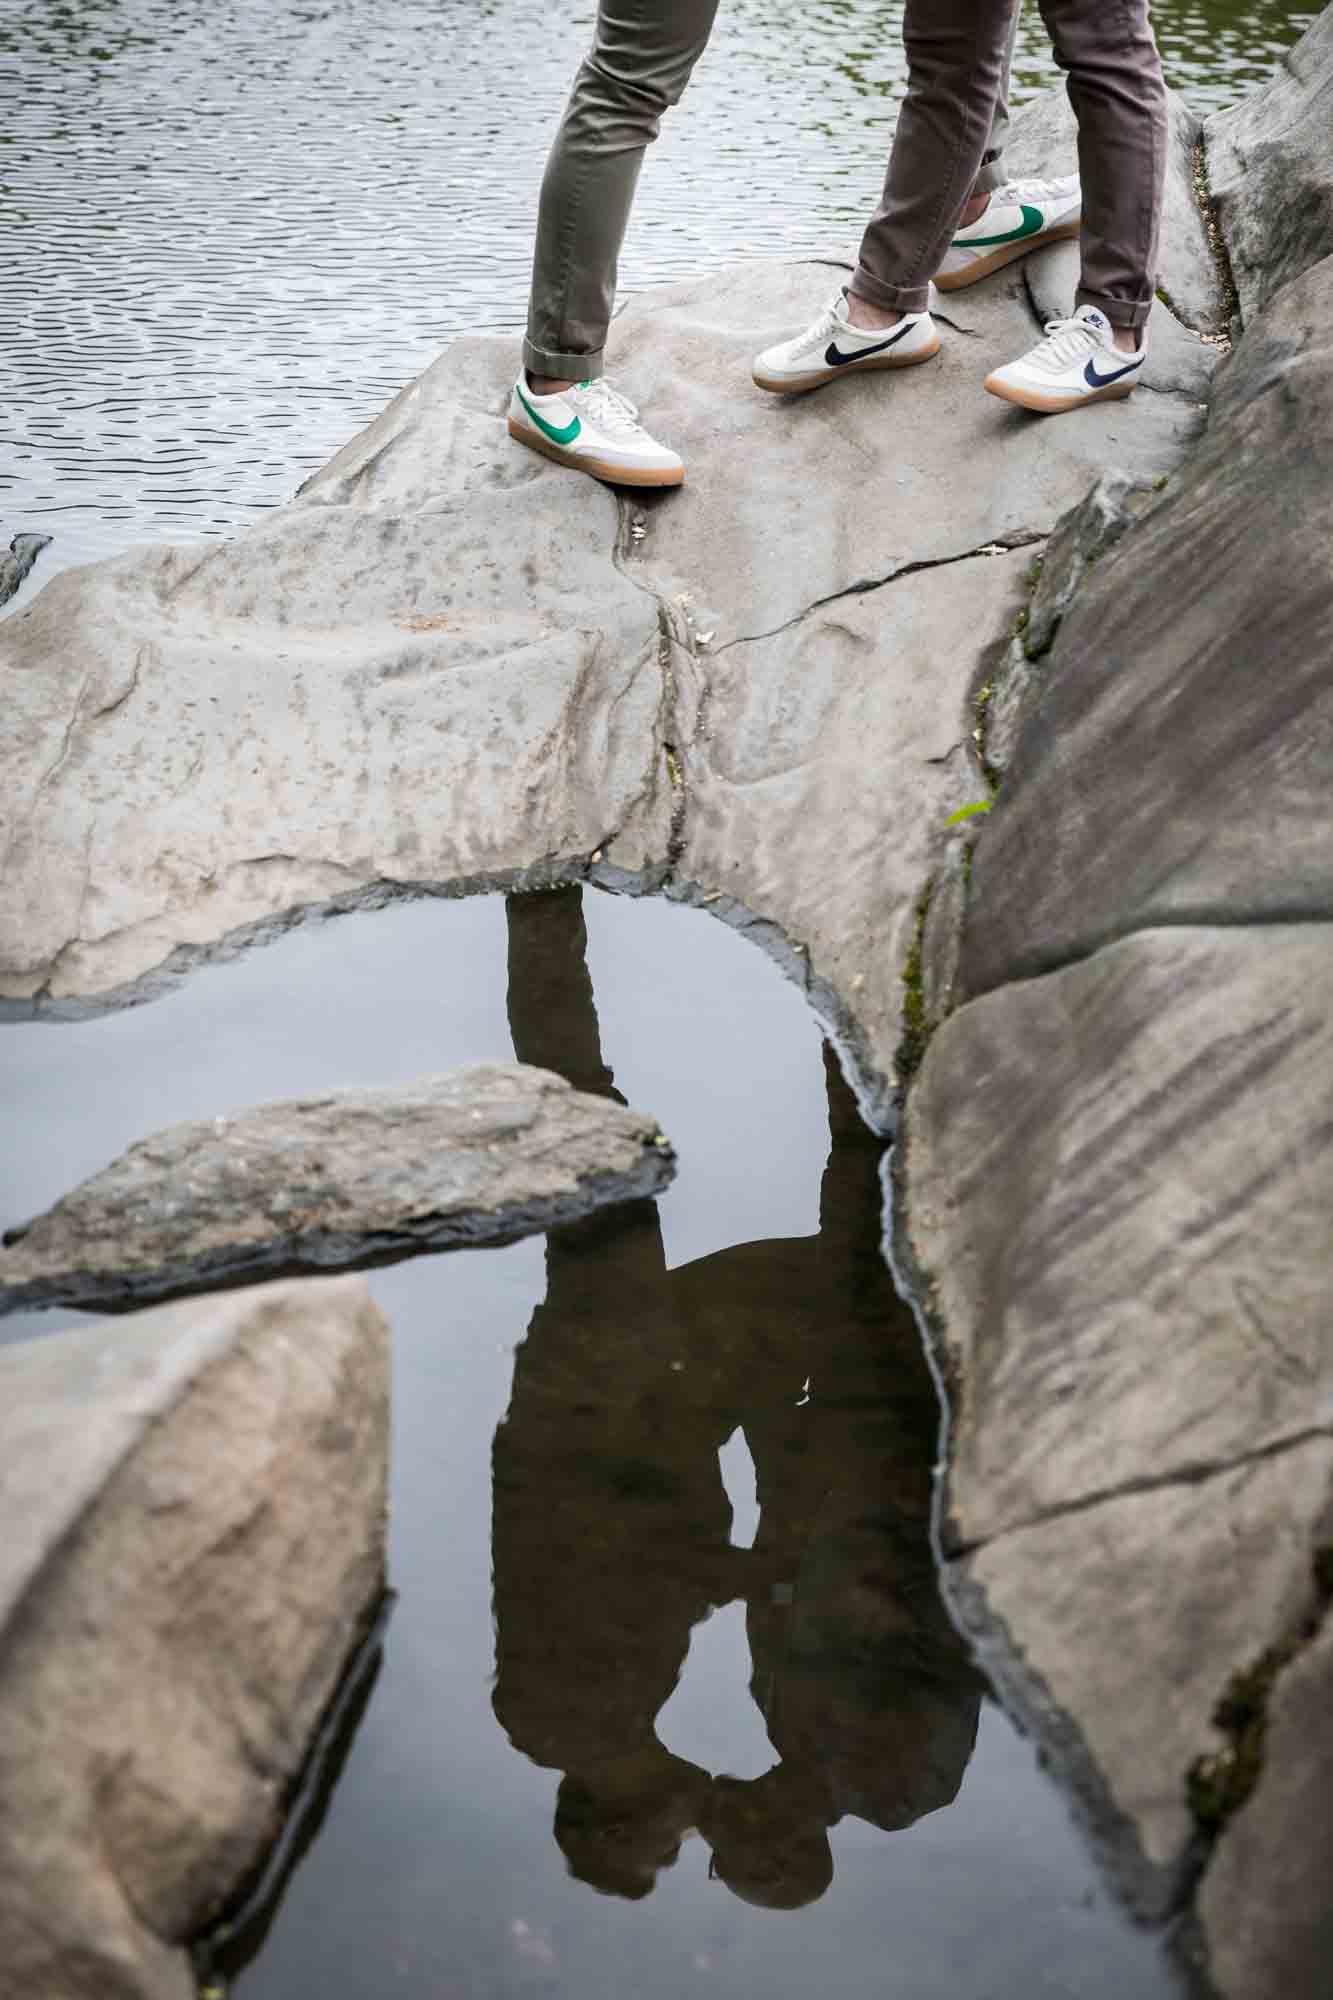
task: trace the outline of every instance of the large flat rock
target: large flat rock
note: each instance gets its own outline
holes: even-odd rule
[[[0,1833],[0,1993],[4,2000],[194,2000],[186,1944],[246,1876],[271,1839],[322,1712],[382,1588],[388,1419],[388,1329],[359,1279],[284,1283],[149,1311],[0,1349]]]
[[[1325,6],[1297,46],[1283,54],[1270,84],[1209,118],[1204,128],[1209,184],[1243,315],[1248,322],[1284,284],[1333,253],[1333,9]]]
[[[281,1267],[334,1265],[369,1256],[506,1241],[576,1219],[606,1201],[656,1194],[672,1177],[674,1156],[653,1119],[575,1089],[550,1072],[514,1065],[481,1065],[393,1088],[345,1090],[257,1107],[223,1118],[182,1124],[145,1139],[8,1239],[0,1254],[0,1311],[40,1304],[119,1304]]]
[[[1333,1203],[1333,930],[1321,924],[1277,928],[1147,931],[1042,979],[1008,986],[962,1008],[938,1031],[908,1102],[903,1144],[909,1237],[955,1383],[945,1536],[951,1545],[969,1544],[1136,1483],[1190,1477],[1333,1427],[1333,1330],[1329,1316],[1329,1218]]]
[[[1303,1616],[1311,1598],[1312,1527],[1333,1497],[1333,1439],[1316,1439],[1269,1458],[1262,1457],[1208,1477],[1132,1492],[1000,1537],[950,1567],[953,1599],[984,1663],[1087,1809],[1100,1843],[1130,1900],[1147,1918],[1166,1915],[1186,1892],[1197,1857],[1197,1830],[1188,1804],[1187,1777],[1194,1764],[1224,1748],[1213,1714],[1234,1676],[1251,1668],[1278,1633]],[[1272,1818],[1268,1881],[1306,1849],[1313,1822]],[[1262,1910],[1263,1877],[1240,1884],[1228,1928],[1234,1937]],[[1288,1897],[1283,1913],[1309,1930],[1327,1908],[1318,1881],[1306,1874],[1315,1900]],[[1298,1984],[1285,1989],[1291,2000],[1319,2000],[1323,1985]],[[1226,2000],[1257,2000],[1264,1988],[1225,1986]]]
[[[962,960],[964,989],[972,995],[1065,963],[1135,930],[1159,924],[1274,923],[1333,917],[1333,877],[1328,862],[1333,790],[1333,392],[1333,258],[1282,290],[1220,370],[1207,436],[1151,514],[1094,568],[1063,623],[1038,694],[1027,709],[999,801],[978,841]]]

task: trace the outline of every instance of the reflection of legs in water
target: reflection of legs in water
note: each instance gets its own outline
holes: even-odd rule
[[[780,1757],[805,1777],[781,1802],[784,1815],[798,1798],[812,1814],[822,1792],[829,1822],[850,1812],[888,1829],[903,1826],[954,1797],[975,1739],[981,1685],[940,1601],[929,1537],[931,1477],[938,1427],[937,1401],[910,1312],[897,1297],[882,1256],[881,1144],[865,1128],[831,1054],[825,1051],[832,1148],[822,1187],[814,1307],[819,1320],[807,1345],[808,1399],[798,1408],[759,1404],[743,1421],[758,1474],[761,1520],[755,1550],[768,1580],[750,1599],[747,1623],[754,1666],[752,1689]]]
[[[730,1517],[706,1412],[691,1410],[672,1364],[679,1350],[656,1205],[643,1200],[604,1211],[547,1239],[547,1293],[516,1356],[512,1400],[494,1443],[494,1599],[497,1635],[496,1715],[516,1746],[538,1763],[568,1773],[559,1787],[555,1831],[572,1873],[606,1893],[642,1897],[698,1819],[707,1776],[664,1750],[654,1733],[655,1717],[675,1686],[693,1625],[715,1602]],[[614,1095],[611,1072],[603,1061],[585,947],[579,890],[509,899],[509,1014],[517,1057],[561,1073],[576,1086]]]

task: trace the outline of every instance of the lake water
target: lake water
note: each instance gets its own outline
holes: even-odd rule
[[[679,1150],[679,1177],[660,1201],[616,1209],[542,1243],[424,1258],[369,1274],[395,1331],[391,1581],[399,1594],[370,1696],[332,1758],[337,1776],[292,1876],[217,1957],[239,2000],[380,2000],[387,1992],[449,2000],[675,2000],[679,1994],[841,2000],[884,1990],[915,2000],[1166,2000],[1176,1990],[1154,1940],[1128,1924],[1103,1887],[1057,1792],[979,1681],[937,1598],[927,1519],[939,1413],[914,1326],[881,1260],[881,1158],[800,996],[755,949],[702,912],[575,891],[521,899],[418,903],[303,928],[146,1006],[78,1024],[10,1024],[0,1030],[0,1091],[25,1142],[0,1158],[0,1225],[33,1213],[148,1130],[334,1084],[390,1082],[461,1062],[524,1056],[658,1114]],[[25,1313],[0,1322],[3,1340],[50,1330],[74,1315]]]
[[[523,323],[533,210],[549,138],[592,19],[590,0],[28,0],[0,18],[0,196],[6,275],[0,299],[0,527],[55,535],[26,592],[57,568],[142,541],[232,534],[280,502],[463,330],[517,333]],[[620,276],[630,290],[753,255],[807,254],[847,243],[875,201],[902,81],[901,0],[723,0],[713,41],[646,168]],[[1153,15],[1170,80],[1203,112],[1254,86],[1317,11],[1272,0],[1160,0]],[[1018,102],[1056,78],[1048,41],[1031,0],[1022,20],[1015,81]]]

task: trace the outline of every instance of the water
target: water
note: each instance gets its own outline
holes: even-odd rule
[[[1128,1926],[1101,1887],[1058,1794],[979,1682],[938,1601],[926,1525],[938,1410],[914,1328],[880,1259],[881,1159],[799,995],[751,948],[703,913],[588,894],[569,891],[519,902],[419,903],[304,928],[145,1007],[83,1023],[0,1028],[4,1096],[25,1139],[0,1161],[0,1224],[30,1214],[155,1125],[334,1083],[390,1081],[469,1059],[536,1059],[660,1114],[680,1151],[680,1176],[665,1196],[505,1250],[423,1258],[370,1274],[395,1330],[391,1578],[399,1594],[373,1685],[361,1691],[288,1879],[221,1955],[239,2000],[380,2000],[386,1992],[451,2000],[676,2000],[682,1992],[838,2000],[885,1989],[909,2000],[1165,2000],[1173,1989],[1152,1940]],[[0,1321],[1,1336],[47,1330],[71,1314]]]
[[[592,16],[591,0],[31,0],[0,22],[0,189],[6,276],[0,303],[0,525],[56,535],[23,595],[60,567],[145,541],[232,535],[289,494],[463,330],[516,333],[523,319],[535,198],[550,136]],[[802,255],[848,244],[875,200],[902,80],[899,0],[844,0],[824,7],[787,0],[724,0],[713,41],[645,172],[621,275],[630,290],[753,255]],[[1259,82],[1317,11],[1276,0],[1162,0],[1153,13],[1170,80],[1205,112]],[[1056,78],[1048,41],[1029,0],[1015,69],[1018,102]]]

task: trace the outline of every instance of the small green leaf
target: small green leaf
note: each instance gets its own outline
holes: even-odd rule
[[[968,803],[957,810],[946,819],[944,826],[949,827],[957,825],[973,817],[990,811],[994,802],[989,798]]]

